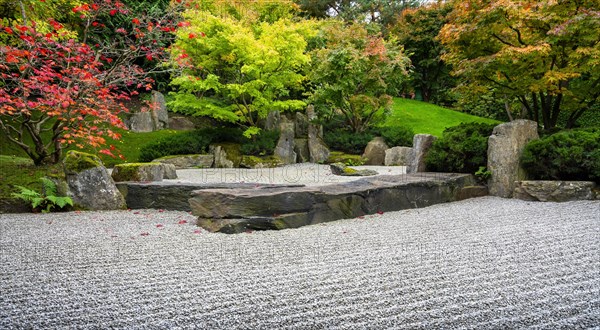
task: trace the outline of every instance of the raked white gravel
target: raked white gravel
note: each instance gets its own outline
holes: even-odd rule
[[[600,328],[600,202],[539,203],[486,197],[424,208],[379,214],[290,230],[246,233],[236,235],[210,234],[194,226],[194,217],[187,213],[152,210],[42,214],[0,214],[0,329],[47,328],[249,329],[464,328],[476,329],[533,328]]]

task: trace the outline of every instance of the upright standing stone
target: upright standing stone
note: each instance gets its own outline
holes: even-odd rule
[[[308,135],[308,127],[309,123],[308,119],[306,115],[300,112],[296,112],[295,115],[295,134],[296,138],[306,138]]]
[[[306,112],[306,116],[308,120],[308,145],[310,162],[315,163],[323,163],[327,161],[329,157],[330,152],[323,140],[323,129],[322,125],[316,124],[312,122],[317,118],[313,105],[308,105]]]
[[[279,128],[280,130],[280,137],[277,145],[274,151],[274,155],[278,157],[282,160],[284,164],[292,164],[296,162],[296,158],[297,156],[294,150],[295,142],[295,126],[294,122],[288,119],[284,116],[282,116]]]
[[[163,94],[157,91],[152,91],[152,97],[151,101],[152,103],[152,108],[151,112],[152,116],[152,120],[154,125],[154,130],[159,130],[168,128],[169,122],[168,113],[165,99]]]
[[[209,151],[214,155],[214,159],[213,168],[236,168],[240,165],[242,158],[240,149],[240,145],[236,144],[228,143],[217,143],[219,144],[209,145]]]
[[[154,131],[154,126],[151,112],[143,112],[133,113],[128,121],[128,126],[131,131],[136,133],[143,132],[150,132]]]
[[[428,134],[416,134],[413,139],[413,146],[410,158],[410,161],[407,168],[407,173],[425,172],[426,170],[425,158],[428,152],[436,138],[435,136]]]
[[[362,156],[362,157],[367,159],[364,165],[384,165],[385,155],[385,151],[389,148],[385,141],[382,137],[376,137],[368,143]]]
[[[490,195],[507,198],[512,197],[515,186],[515,182],[525,179],[525,172],[520,166],[520,158],[524,148],[528,142],[539,138],[537,130],[537,123],[529,120],[517,120],[502,124],[495,127],[488,141],[488,161],[487,168],[491,171],[492,175],[488,182]]]
[[[295,142],[294,150],[297,156],[296,163],[305,163],[310,161],[310,155],[308,147],[308,140],[305,138],[297,138],[296,137]]]
[[[281,119],[281,115],[279,111],[272,111],[267,114],[267,115],[265,123],[265,129],[270,131],[274,130],[279,129],[279,127]]]
[[[69,190],[69,195],[72,199],[75,205],[86,209],[95,210],[103,210],[122,209],[126,207],[124,198],[116,186],[113,180],[99,158],[95,155],[74,151],[69,151],[65,157],[63,165]]]
[[[167,121],[169,121],[168,128],[172,130],[179,130],[183,131],[188,130],[194,130],[195,128],[195,124],[187,118],[178,116],[180,117],[172,117]]]

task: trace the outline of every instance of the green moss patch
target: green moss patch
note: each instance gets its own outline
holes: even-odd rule
[[[102,161],[96,156],[92,154],[71,150],[66,155],[64,161],[64,165],[65,173],[79,173],[86,170],[97,167],[103,166]]]

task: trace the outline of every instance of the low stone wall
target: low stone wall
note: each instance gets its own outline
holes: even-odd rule
[[[372,177],[350,182],[317,187],[282,187],[276,186],[259,189],[236,188],[232,189],[205,189],[192,192],[193,197],[189,201],[193,214],[198,216],[198,225],[212,232],[239,233],[248,230],[262,230],[291,228],[348,218],[352,218],[368,214],[429,206],[440,203],[455,201],[469,197],[462,188],[475,186],[474,176],[466,174],[420,173],[411,175],[383,176]]]

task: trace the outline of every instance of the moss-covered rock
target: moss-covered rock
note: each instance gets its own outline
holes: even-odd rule
[[[377,172],[372,170],[366,169],[356,170],[358,169],[351,168],[341,163],[334,163],[329,165],[332,172],[332,174],[336,175],[345,176],[369,176],[376,175],[379,173]]]
[[[342,163],[346,165],[356,166],[363,165],[368,159],[360,155],[356,155],[348,154],[342,152],[336,151],[331,151],[327,163],[331,164],[334,163]]]
[[[120,164],[115,166],[112,173],[112,177],[115,182],[132,181],[162,181],[164,177],[164,164],[158,163],[127,163],[125,164]]]
[[[103,166],[102,161],[96,155],[91,154],[72,150],[67,153],[63,162],[64,171],[67,174],[79,173],[86,170],[98,167]]]
[[[167,164],[173,164],[177,169],[192,168],[212,168],[214,161],[214,154],[190,154],[188,155],[175,155],[162,157],[154,160],[151,162],[157,162]]]
[[[279,157],[275,156],[270,156],[260,157],[256,156],[244,155],[240,164],[240,167],[245,168],[268,168],[277,167],[283,165],[283,161]]]
[[[235,168],[239,167],[242,160],[241,148],[241,144],[229,143],[218,143],[210,146],[209,150],[213,153],[214,157],[214,168]]]

